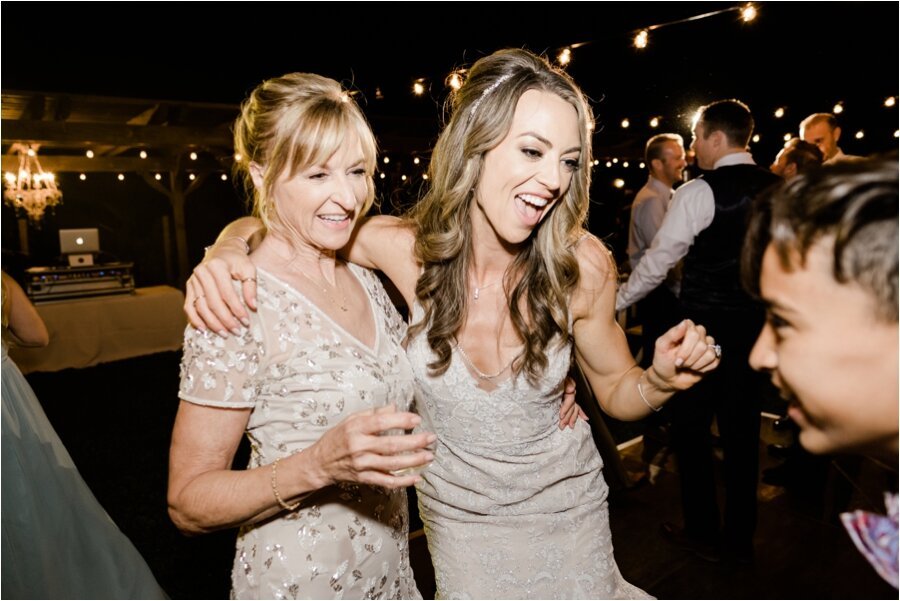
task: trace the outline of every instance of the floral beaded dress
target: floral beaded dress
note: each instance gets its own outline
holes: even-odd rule
[[[455,348],[448,370],[438,377],[429,373],[427,365],[435,359],[424,332],[409,342],[407,353],[417,377],[417,408],[423,419],[421,427],[438,435],[435,459],[416,488],[435,571],[438,598],[457,599],[649,598],[645,592],[623,580],[615,561],[608,518],[607,487],[602,474],[602,462],[586,422],[579,420],[574,429],[558,430],[563,383],[570,365],[571,344],[551,343],[547,350],[549,365],[537,386],[531,385],[523,375],[508,379],[489,392],[479,387]],[[417,303],[412,319],[422,319],[424,312]]]
[[[375,346],[371,349],[351,335],[296,290],[259,268],[258,273],[258,311],[250,315],[251,324],[238,336],[222,337],[188,328],[186,332],[180,396],[184,401],[222,408],[252,408],[246,431],[251,443],[250,468],[263,466],[307,448],[351,413],[392,403],[405,411],[412,401],[414,388],[411,370],[401,345],[406,328],[374,273],[351,264],[350,268],[367,292],[376,326]],[[420,598],[409,563],[407,492],[348,483],[324,488],[304,499],[298,509],[240,529],[232,573],[232,598],[366,598]]]

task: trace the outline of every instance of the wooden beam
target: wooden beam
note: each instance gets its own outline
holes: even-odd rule
[[[43,169],[48,172],[55,173],[73,172],[78,173],[105,172],[148,172],[152,173],[167,171],[192,172],[196,174],[222,172],[230,173],[232,166],[231,155],[218,160],[202,155],[198,161],[186,161],[176,156],[150,156],[146,159],[131,157],[96,157],[92,159],[82,156],[40,155],[39,160]],[[18,158],[16,154],[2,155],[2,171],[16,171],[18,167]]]
[[[70,144],[125,146],[213,147],[230,148],[233,144],[233,137],[228,125],[208,127],[137,126],[112,124],[33,121],[24,121],[3,119],[0,123],[3,144],[18,142],[37,143],[51,147],[55,144]]]

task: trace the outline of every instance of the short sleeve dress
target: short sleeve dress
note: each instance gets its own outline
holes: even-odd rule
[[[376,326],[375,346],[371,349],[341,327],[302,294],[263,269],[258,270],[258,311],[250,315],[251,324],[237,336],[224,337],[187,327],[179,397],[188,402],[220,408],[252,408],[247,430],[252,449],[248,468],[263,466],[307,448],[351,413],[395,403],[401,411],[411,406],[414,390],[413,375],[401,344],[406,328],[374,273],[350,264],[368,296]],[[353,484],[341,484],[321,489],[305,499],[297,510],[240,529],[232,573],[232,598],[420,598],[409,563],[407,492]]]

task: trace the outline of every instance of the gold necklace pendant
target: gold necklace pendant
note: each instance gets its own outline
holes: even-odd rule
[[[317,285],[323,292],[331,302],[334,305],[338,306],[343,312],[347,312],[349,309],[347,305],[347,300],[346,296],[337,285],[337,273],[335,273],[335,285],[333,286],[340,294],[342,299],[342,303],[338,303],[324,285],[314,279],[304,271],[300,271],[300,273],[313,283]]]

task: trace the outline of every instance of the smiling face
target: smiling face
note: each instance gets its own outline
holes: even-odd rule
[[[831,245],[819,241],[809,249],[804,267],[799,265],[799,257],[793,257],[791,270],[785,268],[771,245],[764,254],[760,281],[761,294],[769,309],[767,322],[751,353],[750,362],[755,369],[769,372],[773,382],[790,403],[789,414],[801,429],[800,443],[812,453],[830,453],[840,451],[875,451],[881,454],[896,454],[898,439],[898,324],[877,318],[877,308],[872,296],[855,283],[841,284],[832,275]]]
[[[475,193],[476,210],[472,212],[475,236],[492,235],[502,242],[515,245],[524,242],[549,213],[555,204],[568,190],[574,173],[579,167],[581,148],[578,114],[573,105],[553,93],[536,90],[527,90],[518,101],[509,132],[499,145],[485,153],[482,174]]]
[[[336,251],[347,244],[366,202],[369,177],[366,170],[364,154],[358,136],[354,133],[348,133],[339,149],[323,163],[302,168],[292,176],[286,172],[276,181],[273,191],[275,206],[279,220],[296,239],[292,241],[320,251]],[[260,170],[256,169],[254,175],[254,182],[258,187],[262,183]]]

